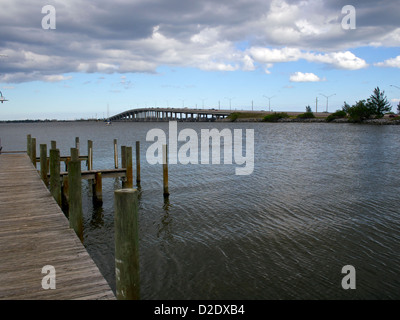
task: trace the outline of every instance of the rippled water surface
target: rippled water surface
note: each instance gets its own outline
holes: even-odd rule
[[[254,172],[247,176],[235,176],[236,165],[169,165],[169,200],[163,198],[161,165],[150,165],[145,160],[146,151],[152,142],[146,142],[146,133],[153,128],[159,128],[168,133],[168,123],[113,123],[110,127],[100,123],[36,123],[32,124],[0,124],[0,135],[4,150],[26,149],[26,134],[37,138],[38,144],[56,140],[63,156],[74,146],[75,137],[80,136],[82,154],[86,154],[86,140],[94,140],[94,169],[110,169],[114,167],[113,152],[113,138],[118,139],[118,145],[135,146],[135,141],[141,141],[141,173],[142,181],[139,207],[141,288],[142,299],[400,299],[400,164],[400,126],[370,126],[343,124],[259,123],[178,123],[178,129],[191,128],[200,133],[203,128],[254,129],[255,163]],[[103,179],[103,206],[94,206],[88,181],[83,181],[85,226],[84,244],[111,286],[115,291],[114,259],[113,190],[122,187],[119,179]],[[341,284],[344,275],[341,271],[346,264],[356,268],[356,290],[343,290]]]

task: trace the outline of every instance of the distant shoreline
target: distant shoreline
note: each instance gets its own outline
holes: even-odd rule
[[[291,117],[277,120],[278,121],[268,122],[264,121],[263,116],[274,112],[249,112],[243,117],[239,117],[234,120],[227,118],[222,120],[206,121],[199,121],[202,122],[235,123],[284,123],[341,123],[341,124],[345,123],[349,124],[354,123],[345,118],[339,118],[328,122],[326,119],[330,113],[318,113],[315,118],[308,118],[304,119],[298,118],[295,117],[302,112],[290,112]],[[56,123],[60,122],[64,123],[75,122],[87,122],[96,123],[98,122],[103,123],[107,121],[104,119],[89,119],[67,120],[47,120],[49,119],[41,120],[40,119],[34,120],[25,119],[27,120],[0,120],[0,124],[15,123]],[[395,119],[389,118],[389,115],[385,115],[382,119],[371,119],[365,120],[356,124],[388,125],[400,125],[400,119]],[[173,121],[186,122],[177,120],[153,121],[138,121],[141,122],[152,122],[156,123]],[[131,122],[129,121],[113,121],[116,122]],[[250,117],[250,115],[257,115],[257,117]],[[197,123],[197,121],[187,121],[190,122]]]
[[[262,119],[249,119],[244,118],[240,119],[233,121],[226,120],[218,122],[236,122],[247,123],[251,122],[264,123],[324,123],[328,124],[332,123],[341,124],[355,124],[354,122],[349,121],[349,119],[336,119],[329,122],[324,118],[299,119],[293,118],[284,119],[280,119],[274,122],[267,122]],[[368,119],[356,124],[362,124],[383,125],[400,125],[400,120],[392,120],[388,118],[384,118],[382,119]]]

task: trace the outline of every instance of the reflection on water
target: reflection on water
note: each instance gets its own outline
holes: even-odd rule
[[[43,124],[0,124],[0,134],[4,149],[24,149],[26,145],[26,134],[32,134],[41,144],[56,140],[62,154],[66,154],[79,134],[81,145],[87,140],[94,140],[94,169],[113,168],[113,138],[118,139],[118,145],[134,146],[136,141],[141,141],[141,182],[139,198],[139,222],[141,293],[142,299],[400,299],[400,293],[400,210],[398,206],[400,190],[399,166],[400,150],[400,126],[364,126],[344,124],[310,124],[178,123],[179,129],[190,127],[198,132],[203,128],[255,129],[255,165],[253,174],[248,176],[235,176],[235,165],[169,165],[169,198],[165,199],[162,193],[162,165],[149,165],[144,159],[149,143],[144,140],[149,129],[160,128],[168,133],[168,123],[116,123],[111,126],[94,123],[48,123]],[[121,179],[103,179],[103,205],[94,203],[90,181],[82,181],[84,218],[84,244],[110,285],[115,290],[113,192],[122,186]],[[341,289],[342,269],[346,265],[352,265],[356,268],[357,290],[346,290]]]
[[[161,218],[158,229],[157,236],[159,238],[161,237],[167,240],[172,240],[172,237],[171,232],[173,219],[169,212],[170,210],[171,205],[169,199],[170,198],[165,196],[164,201],[163,209],[165,213],[164,214]]]

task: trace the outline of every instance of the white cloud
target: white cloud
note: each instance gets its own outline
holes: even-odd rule
[[[394,58],[388,59],[382,62],[375,63],[374,65],[380,67],[387,67],[400,68],[400,55]]]
[[[106,73],[111,73],[117,71],[119,69],[118,65],[106,63],[97,63],[96,66],[96,71]]]
[[[248,55],[246,53],[243,58],[243,65],[242,70],[247,71],[251,71],[255,70],[254,60]]]
[[[56,82],[68,80],[72,79],[72,76],[56,75],[47,75],[42,78],[43,81],[50,82]]]
[[[356,70],[368,67],[368,65],[365,60],[360,58],[356,56],[350,51],[343,52],[335,52],[331,53],[321,54],[308,53],[304,54],[304,58],[308,61],[313,62],[319,62],[332,65],[337,68],[351,70]]]
[[[192,36],[190,40],[194,43],[207,44],[214,43],[212,42],[218,41],[219,37],[219,33],[216,28],[209,28],[207,27],[203,29],[198,33]]]
[[[318,76],[312,73],[308,73],[296,72],[290,76],[290,81],[293,82],[317,82],[322,81]]]
[[[208,61],[204,63],[197,66],[200,68],[200,69],[208,71],[234,71],[238,69],[238,67],[237,66],[233,66],[229,64],[215,62],[213,61]]]
[[[275,63],[292,61],[296,61],[300,59],[302,54],[300,50],[296,48],[287,48],[287,47],[280,49],[273,49],[258,47],[253,47],[248,50],[251,57],[258,62],[263,63]]]
[[[327,64],[339,69],[356,70],[364,68],[368,66],[365,60],[355,56],[352,52],[348,51],[343,52],[319,53],[318,54],[313,52],[303,51],[297,48],[289,48],[287,47],[279,49],[274,49],[258,47],[253,47],[248,50],[249,55],[256,61],[260,63],[278,63],[296,61],[303,59],[307,61]]]

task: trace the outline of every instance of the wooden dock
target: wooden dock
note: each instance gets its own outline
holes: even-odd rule
[[[69,228],[69,222],[46,187],[26,154],[0,154],[0,299],[7,300],[64,300],[81,299],[86,300],[115,299],[115,295],[73,230]],[[55,270],[55,289],[43,289],[41,280],[48,275],[42,272],[42,268],[48,265],[53,266]]]

